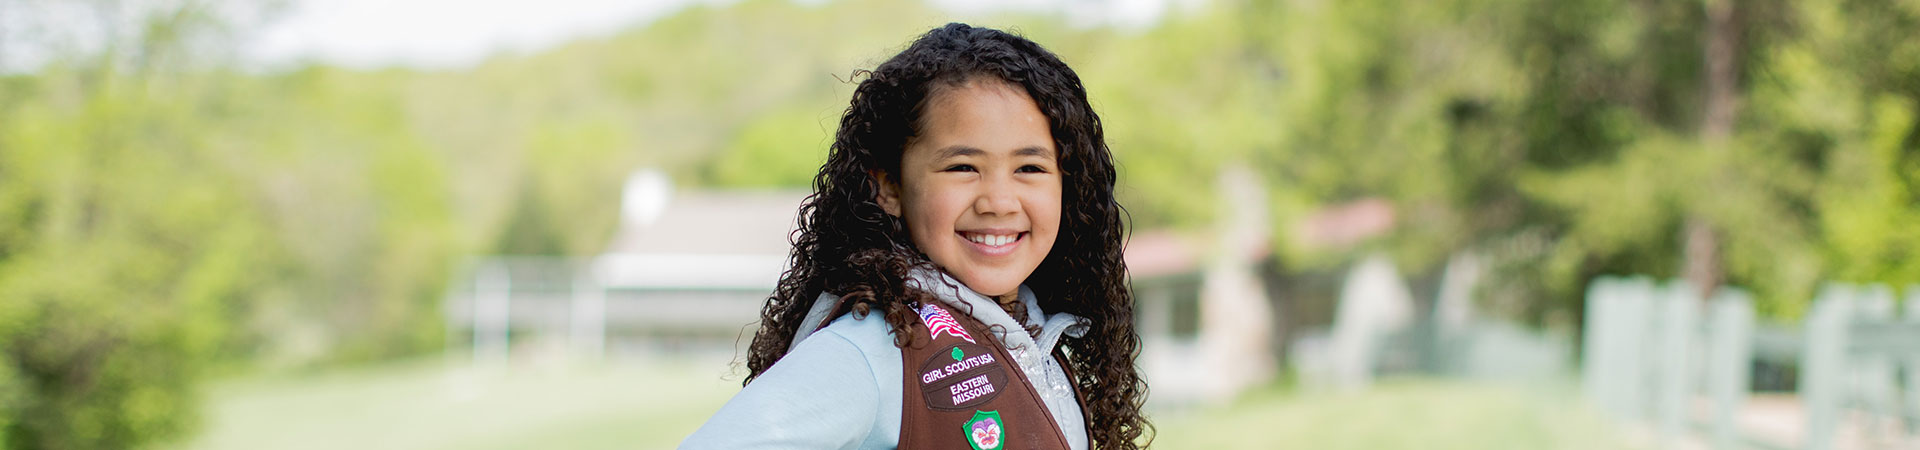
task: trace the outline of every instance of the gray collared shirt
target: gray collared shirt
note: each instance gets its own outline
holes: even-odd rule
[[[774,448],[889,449],[898,447],[903,376],[900,351],[894,344],[891,327],[879,316],[842,315],[817,332],[809,333],[825,314],[809,314],[794,345],[784,357],[728,401],[711,419],[680,444],[681,449],[769,449]],[[1031,336],[991,299],[969,290],[948,275],[923,272],[914,274],[918,285],[959,311],[969,311],[976,320],[1008,330],[1000,338],[1035,388],[1074,450],[1088,449],[1088,437],[1072,385],[1050,353],[1062,335],[1079,335],[1086,330],[1085,320],[1066,313],[1043,314],[1032,292],[1022,285],[1019,296],[1029,310],[1029,321],[1041,328],[1040,336]],[[816,300],[815,312],[832,306],[838,297],[823,295]]]

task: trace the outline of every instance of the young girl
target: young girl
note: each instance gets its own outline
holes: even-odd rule
[[[682,448],[706,448],[1133,449],[1148,425],[1140,410],[1147,389],[1133,363],[1139,348],[1122,258],[1123,212],[1113,196],[1116,175],[1101,127],[1077,75],[1055,55],[1031,41],[1004,32],[954,23],[931,31],[865,76],[844,115],[828,158],[814,181],[814,194],[800,207],[800,225],[788,269],[766,305],[748,357],[749,374],[744,389],[682,444]]]

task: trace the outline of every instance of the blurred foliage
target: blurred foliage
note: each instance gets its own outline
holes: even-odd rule
[[[813,113],[803,108],[772,112],[754,119],[742,127],[733,140],[720,150],[706,168],[704,175],[708,182],[724,186],[789,188],[811,186],[814,177],[825,162],[838,118]]]
[[[1909,188],[1920,175],[1908,161],[1920,156],[1920,129],[1911,115],[1915,66],[1873,54],[1875,42],[1894,42],[1894,53],[1909,52],[1920,9],[1908,3],[1861,1],[1747,1],[1734,3],[1736,116],[1731,137],[1721,144],[1703,139],[1706,2],[1460,1],[1255,2],[1242,18],[1267,34],[1265,51],[1286,74],[1273,100],[1285,109],[1274,117],[1281,148],[1253,156],[1277,179],[1280,199],[1301,198],[1307,206],[1381,195],[1398,205],[1401,223],[1392,237],[1372,245],[1391,249],[1413,274],[1433,272],[1449,251],[1487,252],[1497,264],[1488,298],[1497,314],[1562,325],[1577,321],[1584,282],[1599,273],[1626,273],[1679,277],[1682,222],[1699,217],[1718,232],[1727,282],[1755,290],[1767,315],[1796,317],[1818,281],[1829,279],[1906,283],[1920,280],[1912,260],[1920,234],[1907,225],[1920,206]],[[1299,262],[1344,260],[1283,245],[1283,254]]]
[[[321,68],[267,76],[241,74],[179,56],[222,29],[203,24],[200,2],[177,2],[144,16],[102,18],[117,23],[145,24],[145,32],[114,41],[98,54],[53,62],[34,73],[6,75],[0,102],[0,301],[0,417],[6,448],[53,449],[127,448],[189,432],[199,423],[197,382],[207,376],[249,366],[383,358],[439,348],[438,300],[456,255],[445,161],[409,129],[391,75],[350,73]],[[127,12],[102,2],[101,11]]]
[[[843,0],[813,7],[772,0],[694,7],[644,26],[535,53],[502,55],[459,70],[353,70],[315,64],[263,73],[237,71],[225,52],[238,37],[214,1],[86,2],[121,26],[75,27],[107,34],[96,49],[68,53],[31,72],[0,75],[0,441],[10,448],[126,448],[187,433],[198,422],[196,381],[222,373],[366,361],[435,350],[444,338],[439,300],[464,259],[479,254],[589,255],[605,246],[618,223],[617,199],[626,175],[639,166],[663,167],[685,186],[801,189],[811,180],[852,87],[852,69],[872,67],[948,15],[909,2]],[[1737,1],[1737,116],[1731,137],[1715,143],[1702,138],[1705,2],[1633,2],[1620,0],[1220,1],[1142,29],[1076,28],[1057,15],[974,18],[975,23],[1018,30],[1055,50],[1079,71],[1104,122],[1122,174],[1119,194],[1139,228],[1206,228],[1213,220],[1212,178],[1223,166],[1255,166],[1269,181],[1277,236],[1325,206],[1368,198],[1390,199],[1400,220],[1391,236],[1334,250],[1274,239],[1283,267],[1313,271],[1344,264],[1358,251],[1389,250],[1414,275],[1432,273],[1454,251],[1481,251],[1497,263],[1487,306],[1496,314],[1562,326],[1577,318],[1584,281],[1604,272],[1678,276],[1684,222],[1698,218],[1719,232],[1727,280],[1757,292],[1767,315],[1794,317],[1820,280],[1920,283],[1920,126],[1920,5],[1888,0]]]

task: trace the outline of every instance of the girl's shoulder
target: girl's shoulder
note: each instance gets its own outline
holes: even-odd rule
[[[856,319],[849,315],[835,320],[828,327],[801,340],[793,349],[722,407],[711,419],[680,445],[684,449],[781,448],[848,448],[852,443],[861,448],[890,448],[897,442],[901,399],[902,367],[898,349],[894,348],[884,318],[873,316]]]
[[[832,320],[829,325],[803,340],[801,346],[814,339],[840,339],[867,356],[871,364],[876,357],[889,357],[897,363],[900,352],[894,344],[894,334],[891,326],[880,314],[870,314],[860,315],[849,313]]]

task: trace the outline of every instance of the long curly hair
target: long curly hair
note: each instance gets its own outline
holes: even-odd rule
[[[813,194],[802,203],[787,269],[767,302],[747,360],[749,384],[785,355],[813,300],[824,291],[844,298],[839,313],[869,314],[878,310],[893,329],[897,345],[905,346],[908,327],[918,318],[909,305],[934,299],[929,293],[906,286],[912,269],[932,266],[926,255],[915,248],[902,220],[884,211],[876,199],[880,182],[872,174],[886,173],[896,180],[907,141],[917,135],[930,96],[973,80],[995,80],[1024,88],[1049,121],[1063,178],[1060,237],[1026,282],[1045,311],[1070,313],[1092,320],[1084,337],[1064,339],[1065,355],[1085,402],[1090,437],[1095,449],[1137,449],[1146,444],[1135,442],[1152,428],[1140,412],[1148,389],[1134,363],[1140,347],[1122,253],[1126,230],[1125,210],[1115,200],[1115,169],[1100,120],[1091,107],[1079,76],[1054,54],[1030,40],[1002,31],[953,23],[925,33],[903,51],[870,71],[855,71],[859,83],[842,118],[826,162],[813,180]]]

